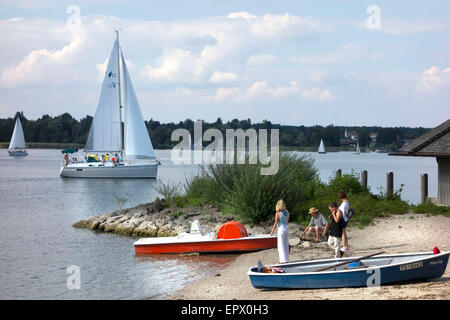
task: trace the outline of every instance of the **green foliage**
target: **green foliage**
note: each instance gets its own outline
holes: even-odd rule
[[[316,179],[317,175],[312,159],[288,154],[281,154],[279,160],[279,171],[273,175],[261,175],[262,164],[248,164],[248,160],[245,164],[230,164],[211,165],[202,168],[201,173],[197,176],[191,178],[186,182],[187,197],[200,199],[204,202],[213,203],[223,210],[240,216],[243,221],[258,223],[272,217],[275,211],[275,205],[279,199],[283,199],[289,210],[293,210],[298,203],[305,200],[305,193],[308,183]]]
[[[408,212],[410,207],[407,202],[401,200],[400,196],[401,190],[396,192],[395,197],[387,198],[385,194],[375,195],[371,194],[368,190],[363,188],[359,181],[359,175],[354,172],[347,174],[343,174],[341,177],[337,176],[331,178],[328,184],[317,181],[310,183],[306,191],[307,197],[306,201],[298,203],[294,211],[294,215],[297,222],[303,225],[309,222],[310,216],[307,214],[310,207],[315,207],[327,217],[329,213],[328,204],[334,201],[339,204],[338,192],[342,190],[346,192],[351,206],[355,211],[355,214],[350,221],[350,225],[356,225],[360,227],[366,226],[375,218],[391,214],[403,214]]]
[[[179,217],[184,214],[186,213],[182,211],[177,211],[179,212],[175,212],[171,214],[175,219]]]
[[[449,217],[450,217],[450,206],[438,206],[428,201],[424,203],[416,206],[412,207],[413,212],[418,213],[424,213],[434,215],[443,215]]]
[[[168,207],[171,204],[166,200],[168,199],[162,199],[158,197],[153,201],[153,205],[156,211],[160,211]]]
[[[330,192],[334,192],[336,196],[341,190],[348,194],[355,193],[360,193],[365,191],[361,183],[360,184],[360,179],[359,174],[352,171],[350,174],[343,174],[340,176],[336,175],[329,181],[328,188]]]

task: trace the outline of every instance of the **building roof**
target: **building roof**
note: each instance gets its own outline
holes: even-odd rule
[[[417,156],[430,156],[434,157],[438,156],[443,157],[450,157],[450,118],[448,120],[419,137],[408,144],[399,149],[398,152],[391,153],[390,155]]]

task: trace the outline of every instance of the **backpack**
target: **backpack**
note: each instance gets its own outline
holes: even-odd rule
[[[353,208],[349,207],[348,211],[346,216],[347,216],[348,219],[352,218],[352,217],[354,214],[355,213]]]

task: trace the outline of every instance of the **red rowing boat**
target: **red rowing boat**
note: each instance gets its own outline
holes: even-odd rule
[[[216,236],[214,232],[205,233],[201,228],[198,219],[192,223],[190,233],[182,233],[175,237],[164,237],[142,238],[135,242],[134,245],[136,254],[176,253],[192,253],[196,252],[201,253],[240,252],[244,252],[255,251],[277,247],[277,237],[268,235],[248,235],[244,226],[238,222],[232,221],[228,222],[221,226]]]

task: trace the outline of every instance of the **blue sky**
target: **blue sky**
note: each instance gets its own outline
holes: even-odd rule
[[[225,120],[251,118],[255,123],[267,119],[276,123],[296,125],[349,125],[412,126],[434,127],[449,118],[450,78],[450,2],[446,1],[243,1],[225,0],[181,1],[128,1],[124,0],[62,1],[0,0],[0,40],[4,49],[0,53],[0,117],[12,117],[17,110],[22,110],[28,118],[35,119],[46,113],[55,116],[67,111],[77,118],[95,114],[103,74],[115,37],[114,29],[121,28],[121,45],[145,119],[151,118],[164,122],[177,122],[187,118],[215,121],[218,116]],[[373,4],[379,9],[379,29],[371,29],[366,25],[373,12],[367,10]]]

